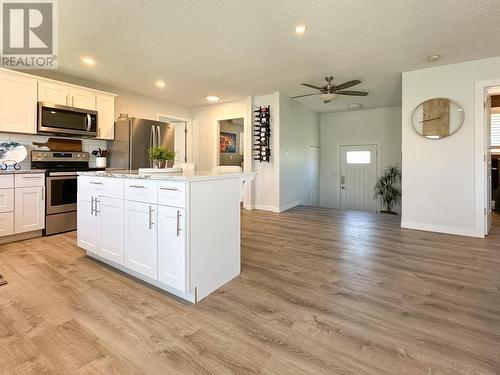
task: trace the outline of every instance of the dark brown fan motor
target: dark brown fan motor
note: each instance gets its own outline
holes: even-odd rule
[[[325,104],[331,102],[337,95],[358,96],[367,96],[368,92],[361,91],[357,91],[345,90],[346,89],[352,87],[361,83],[361,80],[353,80],[336,86],[332,83],[334,79],[334,76],[324,77],[327,83],[323,86],[317,86],[312,84],[304,83],[301,85],[320,91],[315,93],[300,95],[291,98],[298,98],[319,95]]]

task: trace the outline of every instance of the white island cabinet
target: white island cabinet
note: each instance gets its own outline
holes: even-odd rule
[[[178,296],[192,302],[197,302],[236,276],[240,274],[240,204],[245,183],[253,179],[254,173],[219,174],[208,172],[155,176],[140,176],[134,173],[114,171],[110,172],[82,172],[78,178],[78,225],[77,238],[78,246],[86,250],[88,255],[131,275]]]

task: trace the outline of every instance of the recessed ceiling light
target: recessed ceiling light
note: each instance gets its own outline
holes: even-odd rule
[[[297,34],[301,34],[304,33],[307,29],[308,28],[304,25],[298,25],[295,27],[295,31]]]
[[[160,88],[164,88],[165,86],[165,82],[164,82],[160,80],[159,80],[157,81],[156,82],[156,86]]]
[[[429,62],[433,62],[439,60],[441,56],[436,54],[437,55],[431,55],[427,57],[427,61]]]
[[[85,65],[90,66],[94,66],[95,64],[95,60],[90,57],[82,57],[82,61]]]
[[[207,101],[214,102],[219,100],[219,97],[215,96],[207,96],[206,99]]]
[[[358,110],[362,108],[362,104],[358,103],[352,103],[348,105],[348,109],[351,110]]]

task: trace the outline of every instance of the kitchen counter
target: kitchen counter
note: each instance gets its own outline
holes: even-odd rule
[[[244,179],[253,179],[256,174],[255,172],[225,173],[210,171],[175,172],[174,173],[156,174],[139,174],[137,170],[108,170],[104,171],[87,171],[79,172],[78,175],[85,176],[119,178],[130,179],[139,179],[181,181],[201,181],[212,180],[231,179],[237,177]]]
[[[16,170],[12,169],[8,169],[6,170],[0,170],[0,176],[2,175],[21,174],[39,174],[37,173],[45,174],[46,170],[44,169],[24,169]]]

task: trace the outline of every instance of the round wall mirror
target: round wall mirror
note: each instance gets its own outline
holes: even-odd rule
[[[411,120],[414,130],[420,135],[429,139],[440,139],[454,134],[462,127],[464,120],[464,110],[458,103],[452,100],[444,98],[434,98],[425,101],[418,105],[414,111]]]

